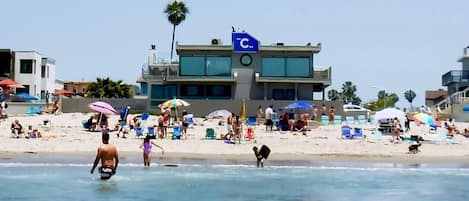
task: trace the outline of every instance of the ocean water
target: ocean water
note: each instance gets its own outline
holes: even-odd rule
[[[0,163],[0,200],[18,200],[31,201],[54,200],[111,200],[115,201],[132,200],[256,200],[262,201],[267,200],[297,201],[370,200],[412,200],[439,201],[444,200],[459,201],[469,201],[469,168],[461,165],[411,165],[368,163],[320,163],[316,164],[304,163],[299,163],[292,165],[288,162],[274,163],[266,163],[266,168],[257,168],[249,163],[210,163],[198,161],[186,162],[182,161],[178,167],[167,167],[162,165],[154,164],[149,168],[144,168],[141,163],[125,163],[120,165],[116,175],[107,181],[101,181],[96,173],[92,176],[89,172],[91,164],[83,163],[29,163],[19,162]]]

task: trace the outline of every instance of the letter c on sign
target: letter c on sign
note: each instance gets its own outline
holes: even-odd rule
[[[247,38],[242,38],[240,41],[240,46],[243,48],[249,48],[249,45],[247,44],[249,41],[249,39]]]

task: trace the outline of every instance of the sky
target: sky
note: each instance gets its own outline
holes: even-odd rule
[[[375,100],[379,90],[385,90],[390,93],[396,93],[400,99],[399,105],[406,108],[409,104],[404,97],[404,92],[410,89],[417,93],[413,105],[424,105],[425,90],[444,88],[441,84],[441,75],[451,70],[461,69],[461,64],[456,61],[463,55],[463,48],[469,46],[469,1],[461,0],[392,0],[297,0],[283,1],[261,0],[213,1],[205,0],[185,0],[190,11],[185,20],[176,29],[176,40],[181,44],[209,44],[212,38],[220,38],[223,44],[231,44],[231,27],[246,31],[258,39],[263,46],[282,41],[287,45],[301,45],[309,42],[322,44],[321,52],[315,56],[314,66],[332,67],[332,84],[327,90],[333,89],[340,90],[344,81],[350,81],[357,86],[357,94],[365,102]],[[17,0],[13,1],[2,1],[0,9],[0,48],[9,48],[15,50],[34,50],[48,57],[56,59],[58,79],[73,81],[94,81],[98,77],[110,77],[114,80],[121,80],[134,85],[141,74],[141,69],[147,61],[148,49],[152,43],[156,44],[160,59],[169,59],[171,44],[172,26],[163,12],[165,7],[171,1],[149,0],[128,1],[124,0],[86,0],[74,1],[52,0]]]

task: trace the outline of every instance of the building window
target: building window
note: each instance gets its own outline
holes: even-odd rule
[[[30,91],[29,93],[30,87],[30,85],[22,85],[26,88],[17,88],[16,90],[16,94],[23,93],[28,93],[29,95]]]
[[[140,91],[141,95],[147,95],[147,91],[148,89],[147,88],[148,84],[146,83],[140,83],[140,88],[141,90]]]
[[[183,75],[190,75],[194,76],[201,75],[205,75],[205,58],[200,56],[193,56],[189,57],[183,56],[180,60],[180,74]]]
[[[295,90],[293,89],[273,89],[272,92],[272,98],[275,100],[294,100],[295,98]]]
[[[195,76],[227,76],[231,75],[231,57],[223,56],[182,56],[180,59],[180,75]]]
[[[283,58],[263,58],[262,61],[262,71],[261,75],[264,76],[278,77],[282,77],[285,76],[285,59]]]
[[[29,74],[33,73],[33,60],[20,60],[20,73]]]
[[[151,99],[170,99],[176,96],[177,94],[176,85],[151,85]]]
[[[202,85],[181,85],[181,97],[186,98],[193,98],[195,99],[200,98],[204,98],[204,86]]]
[[[46,65],[42,65],[41,68],[41,78],[45,78],[46,72]]]
[[[231,58],[229,57],[223,57],[207,56],[206,61],[207,71],[206,75],[215,76],[229,76],[231,73]]]
[[[280,57],[266,57],[262,59],[262,69],[261,76],[276,77],[311,77],[311,65],[310,58],[306,57],[290,57],[286,58]]]
[[[206,97],[210,99],[227,99],[231,98],[231,86],[229,85],[207,85],[206,88]]]
[[[310,68],[311,70],[310,59],[308,58],[287,58],[286,61],[286,76],[289,77],[310,77]]]

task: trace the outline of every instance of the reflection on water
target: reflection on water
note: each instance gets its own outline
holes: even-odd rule
[[[104,193],[112,193],[117,191],[118,190],[118,186],[117,182],[111,179],[109,180],[103,180],[97,179],[99,183],[98,187],[98,191]]]

